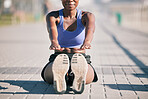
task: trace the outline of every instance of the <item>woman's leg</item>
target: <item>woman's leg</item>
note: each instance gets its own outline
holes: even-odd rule
[[[44,71],[44,75],[43,73],[45,81],[50,84],[53,84],[53,77],[52,66],[53,62],[49,63],[46,65],[46,67]]]
[[[53,77],[52,66],[53,62],[49,63],[48,63],[44,71],[44,77],[46,82],[50,84],[53,84]],[[89,65],[88,66],[88,71],[86,77],[86,84],[88,84],[92,82],[94,78],[94,72],[93,68]]]
[[[88,71],[86,77],[86,84],[91,84],[89,83],[93,82],[94,76],[94,71],[92,67],[92,65],[91,67],[88,63]]]

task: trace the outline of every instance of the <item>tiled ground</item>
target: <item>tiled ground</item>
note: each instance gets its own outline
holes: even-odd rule
[[[52,86],[45,83],[42,79],[40,75],[41,71],[44,66],[48,61],[49,55],[53,53],[52,51],[48,50],[50,44],[48,38],[48,34],[45,27],[45,24],[41,23],[14,26],[2,27],[0,29],[0,99],[85,99],[143,99],[147,99],[148,95],[148,35],[146,34],[144,35],[140,33],[136,33],[129,31],[117,26],[112,24],[106,19],[99,14],[96,9],[94,12],[96,16],[96,30],[94,35],[94,39],[92,43],[92,49],[86,52],[91,55],[92,63],[95,68],[99,78],[99,82],[86,85],[85,89],[83,94],[74,94],[71,90],[65,94],[61,95],[55,93]]]

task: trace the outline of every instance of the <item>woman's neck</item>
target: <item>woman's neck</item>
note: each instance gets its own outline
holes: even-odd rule
[[[72,10],[65,10],[64,8],[63,12],[65,17],[70,18],[75,18],[77,13],[77,10],[76,9]]]

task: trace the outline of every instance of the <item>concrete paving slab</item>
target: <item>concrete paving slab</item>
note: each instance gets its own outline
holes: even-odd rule
[[[85,4],[93,6],[94,7],[86,8],[90,11],[93,11],[96,16],[96,30],[94,34],[94,39],[92,43],[92,50],[87,50],[87,54],[90,54],[91,56],[92,63],[97,73],[99,78],[98,82],[86,85],[84,92],[81,94],[74,94],[73,91],[70,91],[65,94],[61,95],[55,93],[53,86],[48,84],[44,82],[40,75],[43,68],[48,61],[49,56],[54,52],[48,49],[50,44],[48,38],[48,34],[46,30],[46,25],[43,23],[34,23],[28,24],[4,27],[0,27],[0,89],[0,99],[146,99],[148,95],[148,64],[147,60],[148,50],[148,42],[147,38],[139,34],[134,34],[117,26],[113,25],[105,18],[105,14],[99,12],[98,6],[91,0],[90,2]],[[87,5],[83,5],[81,8],[85,9]],[[82,5],[82,2],[87,2],[84,0],[80,0]]]

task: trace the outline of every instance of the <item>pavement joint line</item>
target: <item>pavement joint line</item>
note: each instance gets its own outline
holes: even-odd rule
[[[113,68],[111,68],[113,72],[114,79],[116,83],[119,93],[121,97],[123,96],[119,88],[117,81],[115,74],[113,70]]]
[[[99,19],[100,18],[98,10],[96,10],[98,17],[96,17],[97,22],[97,26],[93,44],[91,45],[96,46],[89,52],[92,57],[93,66],[94,66],[99,78],[99,82],[90,84],[85,90],[86,91],[82,95],[72,94],[68,94],[60,95],[53,93],[51,89],[51,85],[44,83],[42,79],[40,74],[41,70],[48,60],[45,56],[51,52],[45,50],[49,45],[48,41],[43,41],[44,37],[42,37],[43,33],[39,31],[39,29],[44,30],[42,27],[44,27],[43,25],[31,24],[33,25],[28,24],[29,29],[24,25],[21,27],[24,31],[20,34],[14,30],[20,29],[20,27],[14,27],[5,31],[0,28],[0,35],[1,33],[0,39],[2,38],[0,45],[1,46],[0,53],[2,56],[0,59],[3,62],[0,62],[0,77],[2,77],[0,81],[4,84],[0,87],[2,89],[0,92],[0,96],[5,95],[4,97],[9,98],[13,98],[12,96],[22,95],[26,99],[36,97],[40,99],[49,98],[50,96],[57,99],[63,98],[78,99],[84,98],[89,99],[111,99],[118,98],[125,99],[129,98],[140,99],[144,98],[145,99],[148,95],[147,96],[148,88],[148,80],[147,82],[148,74],[148,70],[147,53],[146,55],[148,49],[147,44],[147,40],[144,36],[140,36],[134,35],[128,31],[124,34],[124,30],[120,31],[120,27],[115,27],[105,23],[106,21]],[[122,46],[128,49],[137,59],[145,65],[139,64],[139,61],[135,62],[130,58],[128,56],[119,46],[117,46],[110,36],[105,33],[101,27],[99,27],[99,21],[105,24],[105,27],[117,37],[120,42],[118,42],[124,45]],[[37,28],[30,32],[28,31],[31,28]],[[9,31],[14,35],[7,36]],[[12,37],[12,39],[8,40],[7,41],[8,37]],[[33,39],[33,35],[37,36]],[[8,87],[8,90],[4,88],[4,87]],[[97,48],[99,51],[95,52]],[[27,30],[28,32],[22,33]],[[95,89],[99,87],[101,89]],[[36,92],[37,89],[41,89],[39,90]],[[15,31],[11,31],[12,29]],[[14,90],[18,87],[18,89]]]
[[[124,70],[123,69],[122,67],[122,69],[123,71],[125,75],[125,77],[129,84],[132,88],[132,89],[136,96],[137,96],[137,93],[133,87],[131,83]]]

